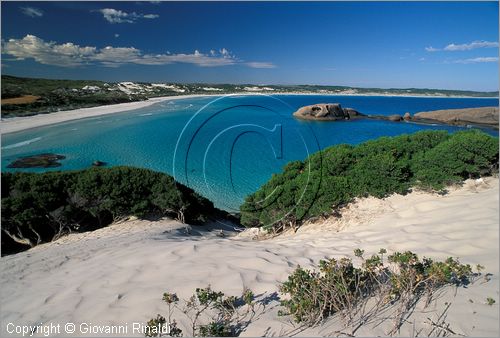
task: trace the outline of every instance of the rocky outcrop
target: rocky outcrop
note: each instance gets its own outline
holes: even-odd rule
[[[302,107],[292,114],[293,116],[300,119],[320,121],[334,121],[358,119],[362,118],[376,120],[382,120],[396,122],[404,121],[422,123],[441,123],[451,125],[473,125],[486,126],[498,129],[499,117],[499,111],[498,107],[487,107],[459,109],[439,110],[426,112],[422,112],[412,115],[408,111],[402,116],[398,114],[388,115],[365,115],[352,108],[342,108],[339,103],[320,104],[312,105]]]
[[[48,153],[44,153],[30,156],[22,157],[16,160],[7,166],[9,168],[46,168],[57,167],[61,166],[60,160],[67,158],[63,155]]]
[[[328,121],[347,120],[359,117],[366,116],[351,108],[342,108],[339,103],[332,103],[326,104],[318,104],[306,106],[302,107],[292,114],[297,118],[308,120]]]
[[[498,128],[499,118],[499,111],[498,107],[482,107],[480,108],[452,109],[446,110],[440,110],[416,113],[413,118],[414,121],[419,122],[442,123],[454,125],[484,125]]]
[[[398,122],[402,120],[402,117],[401,116],[397,114],[395,114],[387,116],[387,118],[389,121]]]

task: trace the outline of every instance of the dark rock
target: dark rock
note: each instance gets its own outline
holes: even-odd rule
[[[357,117],[364,117],[365,115],[356,110],[352,108],[343,108],[344,112],[348,114],[351,119]]]
[[[105,166],[106,164],[106,162],[101,161],[97,160],[93,162],[92,165],[92,166],[97,167]]]
[[[22,157],[16,160],[7,166],[9,168],[44,168],[57,167],[61,166],[61,163],[57,161],[67,158],[63,155],[48,153],[39,154],[30,156]]]

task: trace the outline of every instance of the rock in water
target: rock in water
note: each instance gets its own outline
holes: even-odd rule
[[[409,112],[406,112],[403,117],[404,120],[406,121],[410,121],[412,118]]]
[[[397,122],[402,120],[402,117],[401,116],[397,114],[392,114],[394,115],[390,115],[386,118],[390,121]]]
[[[50,153],[39,154],[30,156],[22,157],[16,160],[7,166],[9,168],[42,168],[57,167],[61,166],[60,160],[67,158],[63,155],[61,155]]]
[[[292,114],[297,118],[309,120],[327,121],[348,120],[355,117],[365,116],[352,108],[347,108],[343,109],[339,103],[332,103],[326,104],[318,104],[306,106],[302,107]]]
[[[101,161],[97,160],[93,162],[92,165],[92,166],[97,167],[105,166],[106,164],[106,162]]]

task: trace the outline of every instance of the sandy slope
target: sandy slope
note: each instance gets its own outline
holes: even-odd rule
[[[309,335],[331,335],[342,329],[335,318],[316,328],[296,331],[286,318],[278,317],[277,287],[297,265],[311,266],[321,258],[352,255],[353,249],[360,247],[370,254],[383,247],[389,250],[412,250],[422,255],[443,259],[448,256],[459,256],[464,263],[481,263],[493,276],[489,282],[478,281],[467,289],[448,288],[426,312],[419,312],[410,318],[425,333],[431,327],[424,323],[427,317],[435,319],[439,312],[428,311],[443,308],[444,302],[452,302],[446,321],[456,333],[477,336],[498,336],[499,332],[499,245],[499,190],[498,179],[489,179],[482,183],[470,181],[463,187],[444,196],[416,192],[406,196],[392,196],[384,200],[364,199],[349,207],[340,221],[333,219],[305,226],[296,233],[261,241],[251,240],[249,234],[221,238],[218,231],[201,231],[197,228],[188,228],[173,221],[130,221],[89,233],[71,235],[22,253],[1,258],[1,308],[2,336],[6,335],[5,326],[9,321],[17,324],[83,322],[98,324],[121,324],[147,320],[157,314],[167,312],[161,296],[164,291],[174,291],[182,298],[188,298],[195,288],[209,284],[229,295],[239,295],[245,287],[251,288],[267,304],[259,307],[257,317],[242,334],[251,336],[292,334]],[[376,327],[372,323],[357,331],[356,335],[386,335],[390,328],[390,321]],[[407,324],[399,334],[407,336],[412,334],[413,327]],[[486,297],[493,297],[498,304],[486,306]],[[188,325],[184,319],[180,326]]]

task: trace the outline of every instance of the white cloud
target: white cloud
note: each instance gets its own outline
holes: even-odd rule
[[[116,38],[118,38],[120,35],[121,34],[115,33],[114,36]]]
[[[494,63],[498,62],[499,58],[497,57],[477,57],[475,58],[465,59],[459,60],[455,60],[454,63],[468,64],[475,63]]]
[[[105,8],[97,11],[103,15],[104,19],[111,23],[133,23],[139,19],[155,19],[160,16],[156,14],[142,14],[134,12],[128,13],[123,11],[110,8]]]
[[[22,13],[28,16],[33,17],[42,17],[43,15],[43,11],[39,9],[32,7],[22,7],[20,8],[22,12]]]
[[[276,65],[272,64],[274,63],[266,62],[246,62],[245,64],[249,67],[253,68],[257,68],[266,69],[276,68]]]
[[[452,43],[452,44],[447,45],[444,49],[446,51],[462,51],[475,49],[480,48],[498,48],[499,45],[498,42],[480,41],[475,41],[468,44],[461,44],[457,45]]]
[[[432,47],[426,47],[425,50],[429,52],[444,51],[466,51],[474,49],[483,48],[498,48],[499,46],[499,42],[481,41],[477,40],[470,43],[460,44],[456,44],[452,43],[448,45],[441,49]]]
[[[184,63],[196,65],[202,67],[214,67],[241,64],[254,68],[275,68],[273,64],[265,62],[244,62],[237,58],[224,48],[218,52],[212,51],[206,54],[196,50],[192,53],[186,53],[172,54],[168,52],[159,54],[145,54],[139,49],[132,47],[116,47],[108,46],[103,48],[99,48],[92,46],[82,46],[69,42],[61,44],[51,41],[48,42],[33,35],[27,35],[21,39],[10,39],[7,41],[2,41],[2,53],[13,56],[16,60],[33,59],[42,64],[67,67],[72,67],[81,66],[89,64],[98,64],[109,67],[117,67],[124,64],[157,65],[163,65],[177,63]]]

